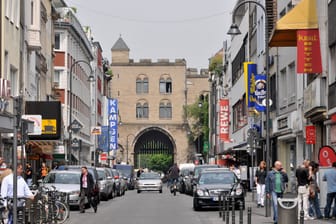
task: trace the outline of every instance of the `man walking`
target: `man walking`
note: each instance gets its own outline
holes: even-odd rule
[[[286,172],[285,171],[282,167],[282,163],[279,161],[274,162],[274,166],[273,170],[269,171],[266,178],[266,194],[268,198],[272,198],[273,208],[273,219],[275,224],[277,224],[278,220],[278,215],[277,204],[278,198],[282,198],[283,197],[283,193],[285,190],[285,185],[288,181],[288,177]]]
[[[17,197],[20,198],[24,198],[22,197],[28,198],[32,200],[34,199],[34,196],[29,188],[22,175],[24,171],[22,164],[17,164]],[[13,173],[11,173],[4,178],[2,182],[1,189],[1,197],[4,198],[13,198]],[[9,210],[8,219],[8,224],[12,224],[13,222],[13,215],[14,215],[12,210]],[[17,204],[18,208],[18,210],[23,208],[23,204],[18,200]],[[5,205],[7,205],[7,201],[5,201]]]
[[[305,211],[304,212],[304,220],[313,219],[313,218],[309,216],[308,210],[309,206],[309,188],[310,178],[311,180],[309,173],[309,165],[310,161],[309,160],[305,160],[301,166],[296,169],[296,175],[298,186],[298,203],[299,207],[298,212],[298,218],[299,220],[301,210]]]
[[[332,167],[332,169],[326,171],[324,175],[323,176],[323,181],[327,181],[327,203],[324,211],[325,213],[324,219],[329,219],[330,217],[330,212],[333,201],[334,201],[334,206],[332,214],[332,218],[335,219],[336,219],[336,162],[333,162]]]
[[[80,179],[80,213],[85,213],[85,196],[87,197],[89,204],[93,207],[95,214],[97,211],[97,205],[95,200],[92,200],[94,185],[94,181],[93,177],[88,171],[87,167],[85,166],[84,166],[81,168],[82,172]]]

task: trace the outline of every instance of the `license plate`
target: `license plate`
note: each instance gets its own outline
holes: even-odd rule
[[[218,201],[218,197],[213,197],[213,201]]]

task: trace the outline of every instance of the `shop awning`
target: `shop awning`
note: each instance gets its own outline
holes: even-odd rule
[[[301,0],[301,2],[296,5],[293,9],[276,22],[276,26],[274,30],[270,39],[269,46],[272,47],[293,47],[297,45],[297,36],[296,31],[302,29],[318,29],[318,19],[316,9],[317,7],[316,0]]]
[[[38,149],[38,151],[40,151],[44,154],[48,155],[52,155],[55,147],[56,145],[60,144],[60,141],[56,140],[29,140],[28,142],[27,140],[26,146],[31,146],[34,151],[34,149]]]

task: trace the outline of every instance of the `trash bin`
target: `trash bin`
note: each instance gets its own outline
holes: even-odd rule
[[[298,200],[295,198],[278,198],[278,224],[297,224],[298,222]]]

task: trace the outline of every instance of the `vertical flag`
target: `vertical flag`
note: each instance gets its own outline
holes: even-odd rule
[[[109,141],[108,135],[109,137],[109,127],[107,126],[101,126],[101,133],[102,134],[98,135],[98,145],[99,149],[100,149],[105,152],[108,152],[109,150],[109,143],[108,139]]]
[[[255,102],[255,109],[260,112],[264,112],[266,109],[266,105],[262,103],[266,98],[266,93],[267,89],[266,82],[266,76],[264,75],[256,75],[255,78],[255,90],[254,94]]]
[[[113,150],[117,150],[118,146],[118,100],[116,99],[109,99],[108,102],[108,123],[109,135],[108,133],[109,140],[109,144],[108,149],[109,151]]]
[[[229,131],[229,123],[230,119],[229,108],[229,100],[227,99],[220,99],[219,117],[220,127],[220,140],[224,142],[230,142]]]
[[[246,94],[246,103],[248,108],[251,108],[255,106],[255,98],[254,94],[255,90],[255,77],[257,74],[257,65],[251,62],[244,62],[244,74],[245,78]]]

